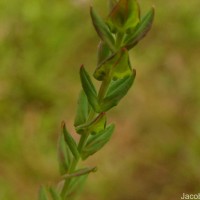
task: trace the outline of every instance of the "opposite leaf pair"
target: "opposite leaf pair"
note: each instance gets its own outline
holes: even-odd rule
[[[126,48],[131,46],[131,48],[138,42],[143,38],[150,29],[151,28],[154,17],[154,10],[153,6],[152,8],[141,20],[140,17],[140,10],[138,2],[135,0],[119,0],[112,8],[107,20],[103,20],[96,12],[91,6],[91,8],[90,12],[93,24],[95,28],[97,33],[101,39],[103,41],[106,43],[112,52],[116,52],[118,49],[116,46],[117,34],[121,33],[124,37],[124,40],[119,48],[124,47]]]
[[[136,45],[147,33],[151,28],[154,17],[154,7],[140,20],[140,10],[139,5],[136,0],[118,0],[120,1],[111,0],[111,10],[108,16],[107,20],[103,20],[96,12],[92,7],[90,11],[93,24],[95,28],[97,33],[101,39],[98,50],[98,60],[97,67],[95,71],[94,76],[97,80],[102,81],[108,76],[110,76],[111,67],[113,68],[113,63],[116,67],[113,70],[112,68],[114,79],[118,79],[123,78],[131,74],[131,68],[129,59],[128,55],[128,51]]]
[[[80,74],[82,86],[85,93],[87,97],[88,101],[92,107],[93,110],[97,113],[105,112],[107,111],[118,104],[121,99],[125,96],[132,85],[135,78],[136,72],[134,69],[130,76],[113,81],[111,81],[110,86],[109,86],[104,98],[101,100],[98,99],[98,96],[95,88],[88,74],[84,68],[83,65],[80,70]]]

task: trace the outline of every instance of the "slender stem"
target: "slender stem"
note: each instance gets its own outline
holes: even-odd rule
[[[107,90],[111,80],[110,76],[109,74],[107,78],[106,76],[106,78],[102,83],[100,87],[99,94],[98,93],[98,98],[99,102],[101,102],[106,94]]]
[[[61,192],[62,199],[64,200],[67,192],[68,187],[70,183],[70,179],[66,179],[68,180],[65,180],[64,185]],[[76,167],[76,166],[78,163],[79,159],[75,160],[74,158],[73,160],[68,173],[71,174],[69,173],[73,172]]]
[[[86,134],[81,135],[81,138],[80,138],[78,146],[79,154],[81,154],[83,148],[86,142],[89,135],[88,133]],[[67,179],[67,181],[66,179],[62,190],[61,193],[62,198],[65,199],[65,198],[69,184],[70,184],[71,179]],[[80,159],[80,155],[78,158],[79,159],[76,159],[74,158],[69,169],[69,173],[68,171],[69,174],[73,172],[76,168]]]
[[[98,97],[99,102],[101,102],[103,99],[106,93],[111,80],[110,76],[107,77],[102,83],[99,90]],[[80,155],[81,155],[83,149],[85,145],[90,134],[90,132],[86,132],[85,134],[82,134],[78,144],[78,150]],[[63,187],[61,193],[62,198],[65,199],[65,198],[71,179],[69,178],[70,179],[66,179]],[[75,171],[79,162],[80,158],[80,156],[76,159],[74,158],[69,169],[69,174]],[[94,118],[96,113],[92,110],[91,111],[87,120],[88,122],[90,121]]]
[[[86,168],[79,171],[73,172],[75,173],[67,174],[62,176],[62,179],[68,179],[73,177],[77,177],[83,175],[88,174],[92,172],[96,172],[97,171],[97,167],[89,167],[91,168]]]

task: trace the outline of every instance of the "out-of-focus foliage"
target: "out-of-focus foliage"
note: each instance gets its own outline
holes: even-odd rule
[[[177,200],[185,193],[198,193],[200,186],[200,79],[199,55],[200,49],[200,25],[199,0],[165,1],[154,0],[150,1],[140,1],[143,14],[153,3],[156,8],[156,16],[152,31],[132,52],[132,62],[137,71],[134,88],[116,110],[111,112],[110,116],[117,124],[116,131],[109,145],[88,162],[88,166],[98,163],[99,171],[91,176],[81,198],[87,200]],[[96,66],[96,50],[98,39],[92,27],[89,15],[89,6],[90,2],[78,0],[16,0],[1,0],[0,5],[0,200],[32,200],[37,199],[39,184],[56,182],[58,175],[58,168],[56,158],[56,142],[60,129],[59,123],[64,119],[71,125],[75,110],[76,103],[80,87],[78,76],[79,66],[84,63],[88,70],[93,71]],[[95,6],[102,15],[108,12],[105,10],[106,0],[94,1]]]

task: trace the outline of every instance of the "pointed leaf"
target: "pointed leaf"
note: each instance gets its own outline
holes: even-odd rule
[[[104,130],[106,123],[106,117],[105,113],[100,113],[94,120],[88,123],[81,125],[77,127],[76,126],[76,130],[79,134],[80,133],[90,132],[91,134],[95,134],[101,131],[102,130]]]
[[[52,197],[53,200],[62,200],[61,196],[59,194],[54,188],[50,188],[50,193]]]
[[[108,76],[109,72],[114,64],[116,63],[118,58],[118,54],[114,54],[109,57],[103,62],[98,66],[97,67],[93,75],[95,78],[96,79],[100,81],[104,81],[102,80],[106,79],[104,78]]]
[[[80,125],[85,123],[87,120],[90,109],[90,105],[89,105],[87,97],[84,91],[82,90],[80,93],[78,102],[78,106],[77,108],[75,120],[74,125],[76,127]]]
[[[139,6],[136,0],[119,0],[118,2],[113,8],[108,18],[108,22],[107,22],[110,28],[114,33],[118,31],[121,32],[125,32],[129,29],[133,28],[138,24],[140,19],[140,11]]]
[[[70,165],[72,161],[72,155],[69,148],[66,143],[64,137],[64,135],[62,134],[59,139],[58,144],[58,158],[60,171],[61,175],[67,173]]]
[[[95,88],[90,78],[90,77],[86,71],[83,66],[82,66],[80,70],[80,76],[83,89],[87,97],[89,102],[94,110],[97,112],[99,112],[99,107],[97,97],[97,93]]]
[[[108,90],[107,95],[104,99],[101,105],[101,108],[102,112],[105,112],[118,104],[121,99],[125,96],[132,85],[134,81],[136,73],[135,70],[134,70],[132,75],[121,80],[117,80],[117,82],[111,86],[113,88]]]
[[[65,141],[67,144],[69,148],[75,159],[78,159],[79,158],[79,154],[76,143],[73,138],[68,132],[66,128],[65,124],[63,121],[62,126],[63,132]]]
[[[45,187],[43,186],[42,186],[39,191],[39,200],[48,200],[48,198]]]
[[[140,8],[138,3],[137,0],[128,0],[129,2],[128,9],[128,13],[127,20],[125,24],[125,30],[129,31],[129,30],[134,28],[140,21]]]
[[[101,64],[107,60],[112,54],[112,53],[109,48],[107,44],[105,42],[101,41],[100,42],[98,46],[98,61],[97,66],[101,65]]]
[[[111,56],[96,69],[94,73],[94,77],[98,80],[104,80],[106,76],[107,77],[110,72],[111,70],[112,72],[113,78],[114,80],[123,78],[132,74],[132,70],[130,64],[128,52],[126,49],[127,48],[122,48],[118,53]]]
[[[88,129],[91,133],[92,134],[96,134],[105,129],[106,123],[106,115],[105,113],[101,113],[90,125],[88,128]]]
[[[83,160],[84,160],[88,157],[92,155],[101,149],[110,139],[114,130],[114,124],[109,125],[106,129],[95,135],[90,137],[87,142],[82,152],[81,156]]]
[[[132,70],[130,64],[128,52],[124,47],[123,49],[121,49],[118,61],[117,61],[113,67],[113,78],[114,80],[121,79],[125,77],[130,76],[132,74]]]
[[[107,43],[107,44],[112,51],[115,51],[115,43],[114,38],[112,34],[109,29],[109,28],[102,18],[98,15],[92,7],[91,6],[90,12],[93,24],[95,28],[97,33],[102,40]]]
[[[123,84],[129,77],[125,77],[125,78],[112,81],[110,84],[106,94],[106,97],[113,95],[113,93],[115,93],[117,89],[118,91],[119,87],[121,87]]]
[[[127,34],[127,36],[124,40],[124,44],[126,48],[130,49],[136,45],[147,33],[151,28],[153,22],[154,16],[154,8],[152,8],[142,19],[140,23],[136,26],[132,33],[133,34]]]

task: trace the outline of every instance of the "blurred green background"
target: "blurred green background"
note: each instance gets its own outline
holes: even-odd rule
[[[200,192],[200,70],[200,0],[165,1],[157,0],[145,1],[139,0],[143,15],[153,3],[156,8],[156,16],[152,31],[148,35],[131,53],[132,64],[137,70],[137,77],[133,88],[121,103],[109,113],[109,121],[117,124],[115,133],[110,143],[102,150],[87,161],[86,165],[93,166],[97,165],[99,169],[97,173],[91,174],[81,196],[80,200],[179,200],[183,193],[196,193]],[[98,38],[92,26],[88,11],[91,2],[78,0],[0,0],[0,7],[0,200],[36,200],[38,189],[41,184],[54,184],[59,178],[56,151],[57,139],[60,132],[60,123],[64,118],[69,128],[73,133],[73,122],[80,85],[78,72],[80,64],[84,64],[91,74],[94,70],[96,61],[96,49],[98,42]],[[98,11],[105,17],[107,12],[107,0],[99,0],[92,2]]]

